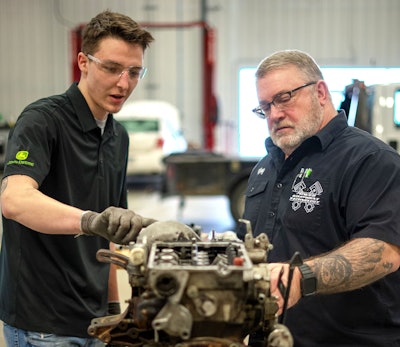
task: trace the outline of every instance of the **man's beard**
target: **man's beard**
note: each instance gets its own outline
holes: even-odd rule
[[[308,111],[301,121],[301,124],[298,124],[294,129],[295,133],[291,135],[285,135],[281,137],[273,135],[271,135],[271,139],[275,145],[282,149],[283,152],[288,156],[308,138],[312,137],[314,135],[319,131],[323,118],[323,110],[319,104],[317,97],[312,98],[312,103]]]

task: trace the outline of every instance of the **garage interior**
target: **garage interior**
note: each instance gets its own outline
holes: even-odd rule
[[[168,0],[1,0],[0,5],[0,124],[12,125],[27,104],[44,96],[62,93],[77,77],[74,57],[77,51],[77,34],[84,23],[99,12],[108,9],[129,15],[150,30],[156,39],[145,54],[145,63],[149,72],[131,96],[131,100],[161,100],[169,102],[180,110],[183,133],[191,147],[203,151],[210,151],[229,157],[240,157],[241,126],[253,116],[250,108],[246,114],[240,114],[239,76],[242,68],[255,68],[260,60],[270,53],[282,49],[296,48],[308,52],[324,67],[400,68],[400,41],[398,37],[398,17],[400,13],[400,0]],[[165,196],[155,187],[136,183],[131,184],[129,192],[129,208],[142,215],[160,220],[175,220],[188,224],[199,225],[205,233],[233,230],[236,222],[230,213],[229,198],[225,195],[188,195],[183,201],[179,195]],[[121,302],[131,292],[124,272],[120,270],[119,277]],[[250,132],[263,139],[267,135],[265,124],[258,122]],[[2,333],[0,328],[0,346],[4,345]],[[263,148],[263,140],[255,145]]]

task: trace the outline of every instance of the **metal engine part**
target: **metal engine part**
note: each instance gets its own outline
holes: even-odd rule
[[[271,246],[265,233],[253,239],[250,225],[248,223],[245,242],[240,241],[233,232],[213,233],[211,239],[202,240],[196,232],[188,226],[177,222],[155,222],[141,232],[136,243],[130,244],[128,255],[99,249],[97,256],[98,261],[113,263],[123,268],[128,272],[132,293],[127,309],[122,314],[97,318],[93,319],[88,329],[89,335],[96,337],[111,346],[148,347],[164,346],[189,347],[242,347],[246,336],[253,331],[261,331],[265,339],[265,347],[293,347],[293,340],[288,329],[277,321],[278,306],[275,298],[270,295],[270,284],[268,267],[264,261]]]

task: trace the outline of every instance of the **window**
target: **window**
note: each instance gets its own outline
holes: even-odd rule
[[[129,132],[137,133],[138,132],[158,132],[159,130],[159,120],[157,119],[130,119],[128,120],[119,120],[119,121],[126,129]]]
[[[396,90],[395,92],[394,99],[394,121],[397,126],[400,126],[400,90]]]

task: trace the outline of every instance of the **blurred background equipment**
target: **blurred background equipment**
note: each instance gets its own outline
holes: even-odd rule
[[[229,208],[233,219],[237,222],[241,217],[244,210],[245,197],[245,193],[247,186],[247,181],[254,166],[258,162],[259,158],[244,158],[228,156],[213,152],[197,150],[192,150],[184,153],[178,153],[167,156],[164,160],[166,164],[166,170],[162,187],[162,191],[165,196],[177,195],[181,197],[180,206],[182,209],[185,204],[185,198],[191,196],[212,196],[225,195],[229,200]]]
[[[130,146],[127,172],[128,176],[137,175],[162,174],[165,170],[163,157],[173,153],[184,152],[187,148],[187,143],[182,131],[179,110],[173,105],[167,102],[158,100],[139,100],[132,101],[124,105],[120,112],[117,113],[113,116],[127,129],[130,139]]]

